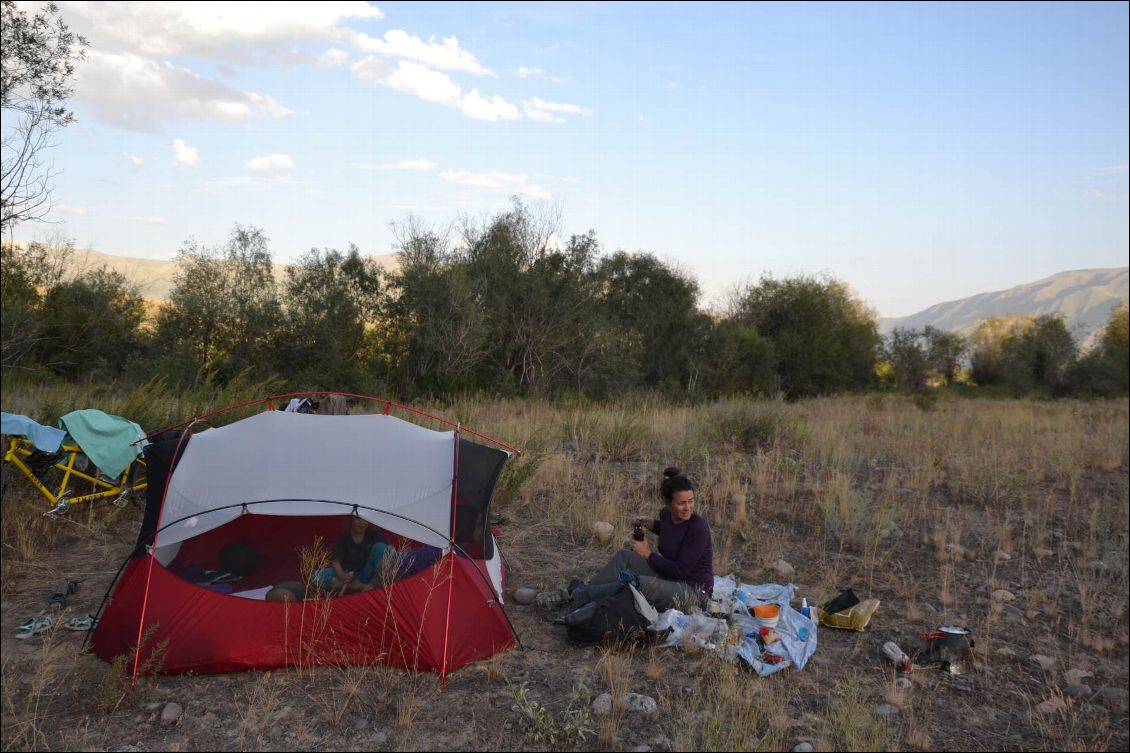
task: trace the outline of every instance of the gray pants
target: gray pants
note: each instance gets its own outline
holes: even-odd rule
[[[660,612],[674,607],[687,613],[693,605],[704,609],[708,600],[705,593],[683,581],[670,580],[662,577],[648,564],[647,560],[630,549],[625,548],[618,551],[605,566],[600,569],[587,584],[576,587],[572,594],[574,606],[581,606],[591,601],[595,601],[615,593],[621,585],[619,571],[630,569],[639,576],[641,594]]]

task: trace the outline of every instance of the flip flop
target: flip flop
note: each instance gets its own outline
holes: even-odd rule
[[[53,623],[53,619],[50,616],[42,615],[40,616],[30,617],[19,626],[16,632],[16,639],[26,639],[51,627]]]
[[[64,625],[65,629],[76,631],[89,631],[98,623],[92,615],[85,615],[83,616],[76,616],[69,619]]]
[[[64,595],[60,593],[54,593],[47,601],[48,608],[49,607],[60,610],[66,607],[66,599]]]

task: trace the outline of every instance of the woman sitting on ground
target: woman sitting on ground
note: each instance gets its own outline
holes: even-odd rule
[[[335,543],[334,556],[330,567],[315,571],[312,575],[312,584],[330,592],[354,593],[373,589],[372,581],[384,556],[393,550],[379,531],[361,516],[351,515],[347,517],[347,526]]]
[[[634,525],[646,528],[658,536],[657,552],[651,549],[646,539],[633,541],[631,549],[622,549],[586,583],[575,579],[569,588],[538,594],[537,603],[544,608],[555,608],[571,604],[575,607],[615,594],[623,582],[632,582],[655,608],[662,611],[675,607],[685,612],[695,606],[705,610],[713,588],[712,542],[710,528],[704,518],[694,512],[694,485],[677,468],[669,467],[664,472],[665,479],[660,486],[660,493],[666,504],[656,519],[642,517],[634,519]]]

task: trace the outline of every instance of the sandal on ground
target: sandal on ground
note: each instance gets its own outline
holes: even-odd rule
[[[76,631],[89,631],[98,623],[92,615],[84,615],[70,618],[64,625],[65,629]]]
[[[38,633],[48,630],[53,625],[53,620],[50,616],[40,615],[41,616],[30,617],[19,626],[16,632],[16,639],[26,639]]]
[[[47,606],[52,608],[61,610],[66,607],[66,597],[61,593],[54,593],[47,601]]]
[[[543,609],[557,609],[567,605],[571,602],[572,597],[568,590],[564,588],[559,588],[552,591],[543,592],[538,594],[535,599],[537,606]]]

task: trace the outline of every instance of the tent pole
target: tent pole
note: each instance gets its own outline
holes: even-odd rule
[[[454,575],[456,551],[455,538],[456,514],[458,486],[459,445],[460,437],[460,425],[457,423],[454,435],[454,452],[450,534],[449,547],[449,556],[451,563],[449,574],[449,583],[443,657],[441,672],[441,685],[446,690],[446,680],[448,661],[448,648],[449,642]]]

